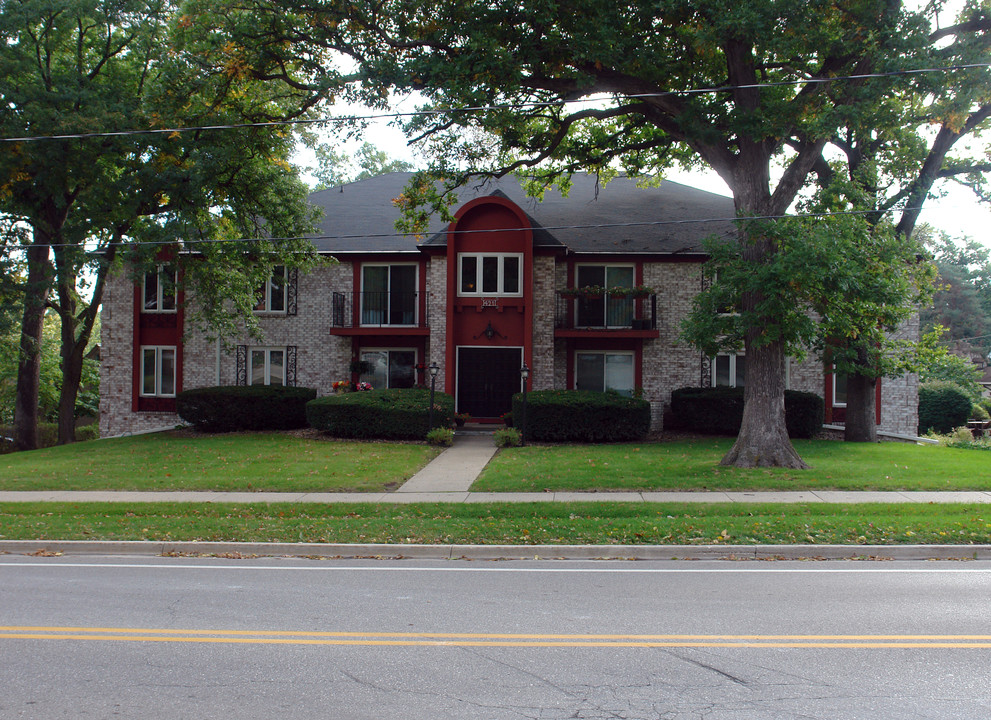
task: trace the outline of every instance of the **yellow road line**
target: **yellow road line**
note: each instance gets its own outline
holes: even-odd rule
[[[427,633],[288,631],[112,628],[100,627],[0,626],[0,639],[69,640],[235,644],[260,644],[350,646],[436,646],[516,647],[741,648],[925,648],[948,649],[991,649],[991,635],[629,635],[533,634]]]

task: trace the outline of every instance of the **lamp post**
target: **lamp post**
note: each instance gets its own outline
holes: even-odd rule
[[[434,429],[434,400],[436,379],[439,372],[440,368],[434,360],[427,368],[431,378],[431,385],[429,415],[429,430]]]
[[[526,438],[526,425],[527,395],[528,376],[529,378],[530,370],[525,361],[520,370],[523,388],[522,393],[522,399],[521,436],[521,446],[525,446]]]

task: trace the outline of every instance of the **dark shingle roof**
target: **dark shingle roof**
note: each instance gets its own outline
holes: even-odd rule
[[[534,227],[535,245],[542,247],[564,246],[577,253],[664,253],[699,252],[703,239],[711,235],[731,237],[736,234],[730,219],[735,215],[732,199],[665,180],[658,187],[640,188],[632,178],[619,177],[597,188],[594,175],[576,175],[567,199],[555,190],[547,190],[542,202],[526,197],[518,182],[512,178],[470,184],[461,191],[458,206],[476,197],[498,195],[511,199],[526,213]],[[318,191],[310,195],[310,201],[324,212],[318,234],[312,239],[319,250],[327,252],[392,252],[417,251],[415,238],[399,235],[394,227],[400,213],[391,200],[401,194],[410,177],[410,173],[392,173],[336,188]],[[446,244],[446,225],[435,218],[420,247],[438,247]]]

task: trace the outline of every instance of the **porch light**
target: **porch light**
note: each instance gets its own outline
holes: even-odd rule
[[[526,419],[528,379],[530,373],[530,369],[524,360],[523,364],[520,370],[523,388],[522,392],[521,423],[521,446],[525,446],[526,438]]]
[[[432,361],[428,368],[431,379],[431,385],[429,407],[429,430],[434,430],[434,402],[436,379],[439,372],[440,368],[436,361]]]

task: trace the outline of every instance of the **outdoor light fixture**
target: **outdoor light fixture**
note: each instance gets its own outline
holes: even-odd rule
[[[429,415],[429,428],[431,431],[434,427],[434,400],[436,380],[440,368],[436,361],[432,361],[428,368],[431,379],[431,383]]]
[[[521,428],[521,446],[525,446],[526,438],[526,419],[528,380],[530,369],[524,360],[520,373],[523,387],[522,391]]]

